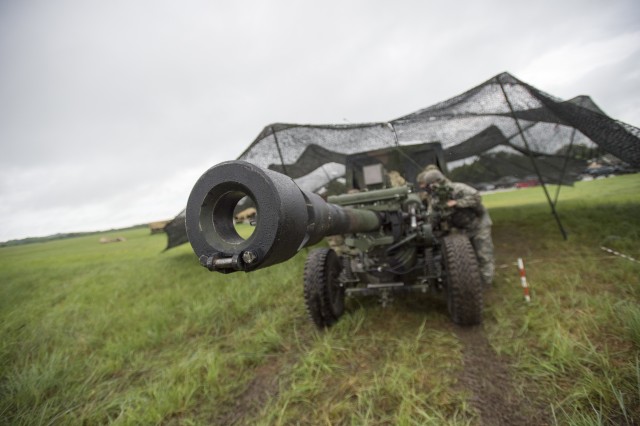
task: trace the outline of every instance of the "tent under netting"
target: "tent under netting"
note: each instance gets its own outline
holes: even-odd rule
[[[571,184],[585,168],[588,153],[609,153],[635,168],[640,168],[640,129],[607,116],[588,96],[580,96],[564,101],[543,92],[517,79],[508,73],[502,73],[460,95],[405,116],[382,123],[311,125],[277,123],[266,126],[254,141],[238,158],[288,175],[303,189],[313,191],[321,190],[331,181],[344,175],[346,155],[391,147],[401,150],[406,146],[430,142],[441,142],[449,170],[481,160],[487,175],[497,180],[501,178],[524,179],[533,178],[540,182],[562,233],[567,238],[556,212],[557,194],[554,201],[545,184]],[[184,211],[165,227],[168,237],[167,250],[188,241],[184,226]]]

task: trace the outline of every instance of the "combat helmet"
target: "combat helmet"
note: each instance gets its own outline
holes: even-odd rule
[[[427,186],[435,183],[444,182],[448,180],[443,174],[437,167],[433,165],[428,165],[416,178],[418,185],[423,186]]]

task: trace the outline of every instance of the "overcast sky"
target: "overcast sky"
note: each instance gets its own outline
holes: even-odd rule
[[[290,1],[114,1],[82,0],[60,1],[0,0],[0,241],[63,232],[100,230],[171,218],[183,208],[194,182],[210,165],[237,158],[268,123],[281,122],[317,124],[392,120],[456,95],[504,71],[548,93],[564,99],[587,93],[610,116],[640,127],[640,1],[574,1],[331,1],[313,2]]]

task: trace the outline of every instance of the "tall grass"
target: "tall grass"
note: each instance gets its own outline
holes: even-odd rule
[[[477,424],[480,419],[469,390],[459,388],[458,377],[464,369],[461,343],[449,324],[444,304],[429,297],[396,300],[392,307],[383,309],[373,300],[351,301],[349,314],[327,332],[317,332],[308,320],[303,305],[301,282],[306,249],[286,263],[251,274],[214,275],[202,268],[187,245],[163,253],[165,239],[138,228],[105,236],[124,235],[126,242],[98,245],[99,235],[0,249],[0,424],[52,424]],[[599,250],[600,244],[640,259],[640,175],[580,183],[562,190],[558,209],[570,237],[564,242],[538,188],[484,196],[493,218],[498,268],[497,281],[487,297],[485,328],[492,347],[509,363],[516,388],[559,424],[631,424],[640,422],[640,265]],[[533,298],[529,306],[523,302],[514,258],[524,257]]]
[[[12,423],[87,422],[98,423],[119,420],[136,423],[154,423],[193,412],[196,406],[208,412],[208,399],[226,404],[252,378],[251,369],[281,347],[279,333],[290,325],[296,311],[301,317],[302,309],[287,288],[294,284],[295,274],[289,267],[266,271],[263,277],[271,283],[266,287],[248,275],[229,283],[201,268],[187,246],[162,255],[163,239],[149,236],[144,229],[126,232],[127,242],[101,246],[94,237],[6,249],[1,259],[2,283],[1,309],[2,405],[0,411]],[[275,316],[273,308],[284,304],[296,309],[279,310]]]
[[[538,395],[538,404],[549,406],[557,424],[634,424],[640,421],[640,383],[638,373],[640,298],[640,264],[606,253],[599,248],[603,245],[638,258],[640,253],[640,179],[636,175],[579,183],[575,187],[563,189],[558,211],[569,234],[569,241],[563,241],[540,192],[532,190],[516,191],[512,207],[502,207],[509,194],[499,194],[486,198],[496,225],[497,254],[507,268],[501,269],[489,308],[487,326],[496,351],[510,355],[518,373]],[[525,258],[528,281],[532,288],[532,304],[523,304],[513,264],[518,255]],[[531,193],[534,203],[525,203],[527,193]]]

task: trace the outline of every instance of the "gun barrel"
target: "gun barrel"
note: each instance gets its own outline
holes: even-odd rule
[[[328,203],[316,194],[300,189],[288,176],[242,161],[228,161],[212,167],[199,178],[191,192],[187,205],[185,222],[188,238],[202,265],[209,269],[225,273],[237,271],[252,271],[286,261],[303,248],[317,243],[325,236],[340,234],[372,231],[381,227],[381,219],[376,212],[364,209],[355,209]],[[234,226],[234,211],[238,202],[246,196],[253,200],[257,213],[257,222],[253,233],[246,239],[240,236]]]

